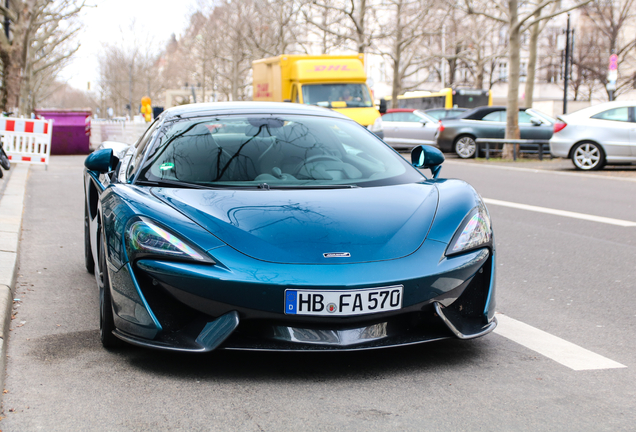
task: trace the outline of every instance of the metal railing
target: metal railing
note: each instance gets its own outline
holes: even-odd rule
[[[486,138],[477,138],[475,141],[477,144],[479,150],[480,144],[484,144],[486,148],[484,148],[487,161],[490,157],[490,152],[502,152],[502,149],[491,149],[489,144],[515,144],[513,147],[513,160],[517,160],[517,144],[530,145],[536,145],[538,148],[538,156],[539,160],[543,160],[543,154],[544,146],[549,146],[549,140],[533,139],[508,139]],[[520,148],[519,151],[521,153]]]

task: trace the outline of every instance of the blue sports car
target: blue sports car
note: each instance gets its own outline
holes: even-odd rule
[[[425,145],[413,148],[410,164],[374,134],[343,115],[324,108],[285,103],[241,102],[185,105],[162,112],[134,146],[107,142],[85,159],[85,237],[86,269],[95,274],[99,291],[101,341],[107,349],[124,341],[139,346],[180,351],[202,352],[220,349],[303,351],[372,349],[419,343],[451,337],[466,339],[481,336],[495,329],[495,249],[489,213],[478,193],[464,181],[437,178],[444,158],[438,149]],[[418,168],[430,169],[432,175],[426,178]]]

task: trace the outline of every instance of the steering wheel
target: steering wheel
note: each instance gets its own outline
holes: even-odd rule
[[[311,156],[309,157],[298,165],[294,172],[294,175],[298,174],[298,173],[302,168],[304,166],[310,163],[312,163],[318,161],[330,161],[343,162],[338,158],[334,156],[326,154],[319,154],[321,155],[317,155]]]

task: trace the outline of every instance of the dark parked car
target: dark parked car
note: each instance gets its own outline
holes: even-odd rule
[[[423,110],[424,113],[438,120],[448,118],[454,118],[459,116],[468,110],[468,108],[432,108],[430,109]]]
[[[471,158],[477,156],[477,145],[475,141],[478,138],[504,138],[506,126],[506,106],[486,106],[472,109],[453,119],[441,119],[436,143],[443,152],[454,152],[461,158]],[[519,126],[521,139],[537,139],[548,140],[552,137],[554,120],[544,114],[532,109],[520,108],[519,113]],[[522,146],[520,150],[537,150],[535,146]],[[549,148],[546,144],[544,152],[549,153]]]

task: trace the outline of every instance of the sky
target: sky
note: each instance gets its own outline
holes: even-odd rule
[[[74,87],[83,90],[87,90],[87,83],[91,82],[91,91],[95,88],[98,75],[98,66],[97,55],[105,43],[132,43],[132,25],[136,35],[142,40],[152,40],[154,46],[159,49],[163,47],[173,32],[178,36],[183,33],[187,25],[190,14],[196,10],[197,0],[88,0],[94,7],[88,7],[83,11],[81,20],[82,26],[81,33],[77,39],[81,45],[71,64],[61,73],[60,77]]]

